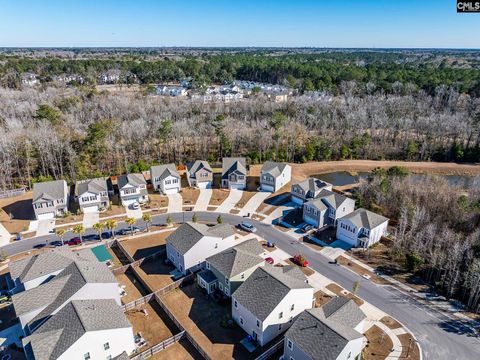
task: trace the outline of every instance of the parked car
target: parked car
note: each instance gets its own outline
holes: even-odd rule
[[[0,298],[0,304],[2,304],[10,301],[10,297],[6,295],[2,296]]]
[[[308,262],[303,255],[299,254],[298,254],[293,257],[293,262],[298,265],[302,267],[306,267],[310,264]]]
[[[105,231],[107,232],[104,232],[100,235],[102,235],[102,239],[110,239],[112,237],[112,233],[109,231]]]
[[[77,238],[73,238],[67,241],[67,245],[69,246],[73,246],[81,244],[81,239],[76,237]]]
[[[88,235],[84,235],[83,237],[83,241],[90,241],[99,240],[99,235],[95,234],[90,234]]]
[[[254,233],[258,230],[252,224],[248,222],[243,221],[239,224],[239,228],[240,228],[248,232]]]
[[[64,244],[60,241],[53,241],[49,243],[49,245],[55,247],[59,247],[63,245]]]
[[[135,202],[131,204],[130,207],[130,208],[134,210],[138,210],[140,207],[139,203],[137,202]]]
[[[266,257],[268,258],[265,258],[265,261],[269,264],[273,265],[274,263],[274,259],[270,257]]]
[[[37,244],[32,247],[35,249],[40,249],[45,247],[46,245],[46,243],[39,243],[41,244]]]
[[[309,224],[306,224],[301,227],[301,231],[304,233],[306,233],[312,230],[313,230],[313,226]]]

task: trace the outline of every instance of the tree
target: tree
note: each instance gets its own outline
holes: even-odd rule
[[[418,270],[420,266],[422,266],[424,262],[423,258],[416,252],[414,250],[413,252],[406,254],[405,260],[405,264],[408,271],[414,272]]]
[[[55,233],[60,239],[63,245],[64,240],[64,236],[66,232],[66,230],[65,229],[57,228],[56,230],[55,228]]]
[[[135,218],[129,217],[128,218],[127,217],[125,221],[130,227],[130,229],[133,236],[133,228],[137,221]]]
[[[216,220],[218,224],[222,224],[223,223],[223,219],[222,215],[218,214],[220,215],[218,215]]]
[[[85,234],[86,230],[84,226],[80,224],[76,225],[75,225],[72,230],[73,233],[79,235],[80,239],[80,240],[83,244],[83,235]]]
[[[97,232],[101,241],[103,240],[102,237],[102,233],[105,228],[106,224],[102,222],[98,222],[93,225],[93,230],[94,228]]]
[[[52,107],[46,104],[41,104],[37,110],[36,112],[36,116],[34,116],[38,119],[45,120],[49,121],[52,125],[56,125],[59,124],[61,116],[60,112],[56,110]]]
[[[152,215],[148,213],[144,213],[146,214],[143,214],[142,219],[146,224],[147,228],[147,233],[150,229],[150,226],[152,222]]]
[[[110,230],[111,234],[111,238],[112,236],[115,240],[115,236],[116,238],[115,230],[118,226],[118,222],[116,220],[110,219],[111,220],[107,220],[105,224],[107,229]]]
[[[352,293],[356,295],[360,288],[360,283],[359,281],[355,281],[352,288]]]
[[[194,213],[192,217],[192,222],[196,223],[197,221],[198,223],[198,216]]]
[[[279,148],[280,136],[281,134],[280,129],[285,125],[287,118],[284,114],[280,112],[276,112],[271,119],[269,123],[270,128],[274,130],[273,139],[275,140],[276,144],[276,155],[275,160],[278,161]]]
[[[167,226],[170,227],[171,227],[173,223],[173,219],[172,219],[171,215],[168,215],[166,219]]]

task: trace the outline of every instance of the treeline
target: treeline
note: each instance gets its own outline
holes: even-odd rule
[[[105,59],[63,59],[56,57],[35,58],[27,57],[6,57],[0,66],[1,85],[8,87],[21,87],[20,77],[22,73],[29,72],[37,74],[42,81],[50,81],[53,76],[65,74],[81,75],[89,85],[95,84],[100,75],[110,70],[118,70],[121,74],[118,82],[147,84],[167,82],[177,82],[183,79],[192,79],[193,87],[213,83],[227,83],[237,79],[287,85],[303,91],[317,90],[330,92],[335,95],[345,92],[340,85],[344,82],[356,81],[358,95],[380,92],[392,93],[423,90],[428,94],[433,95],[437,87],[441,85],[457,87],[458,91],[476,97],[480,96],[480,72],[476,65],[462,67],[463,54],[451,55],[456,60],[448,61],[444,59],[439,63],[428,57],[423,58],[417,55],[412,62],[404,55],[386,52],[366,52],[361,57],[359,53],[292,54],[273,56],[261,53],[209,54],[195,56],[169,57],[159,60],[146,61],[138,57],[132,57]]]
[[[475,180],[468,189],[453,188],[444,178],[427,178],[420,181],[397,171],[389,172],[381,169],[374,172],[369,180],[360,186],[357,196],[359,206],[364,206],[399,221],[393,239],[393,245],[389,250],[392,259],[401,264],[407,270],[413,272],[435,287],[447,297],[461,299],[472,311],[480,312],[480,179]]]

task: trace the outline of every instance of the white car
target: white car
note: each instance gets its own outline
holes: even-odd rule
[[[255,226],[254,226],[250,223],[243,221],[239,224],[239,226],[240,228],[246,231],[251,233],[255,233],[257,230]]]
[[[130,208],[134,210],[138,210],[140,207],[139,203],[138,202],[134,202],[136,203],[131,204]]]

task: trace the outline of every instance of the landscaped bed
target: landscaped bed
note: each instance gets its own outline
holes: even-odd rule
[[[363,354],[365,360],[383,360],[390,355],[391,351],[393,347],[393,342],[386,333],[381,330],[378,326],[374,325],[364,334],[368,341]]]
[[[417,343],[413,337],[409,334],[408,333],[406,334],[398,335],[398,337],[402,345],[402,353],[400,357],[400,359],[406,359],[419,360],[420,358],[420,354],[419,349]]]
[[[337,259],[338,263],[348,268],[363,277],[367,276],[369,280],[371,280],[376,283],[379,284],[390,284],[388,281],[380,277],[372,272],[365,269],[359,265],[354,262],[350,261],[346,258],[342,256],[338,256]]]
[[[389,316],[386,316],[379,320],[391,329],[395,329],[403,327],[402,326],[398,321],[394,319]]]
[[[314,294],[315,302],[315,307],[320,307],[328,302],[332,299],[332,296],[328,295],[320,290],[319,290]]]

